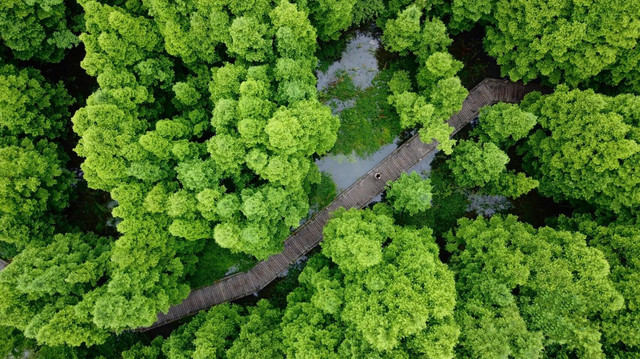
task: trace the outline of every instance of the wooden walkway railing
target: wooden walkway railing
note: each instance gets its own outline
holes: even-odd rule
[[[348,208],[361,208],[367,205],[379,194],[383,192],[387,181],[394,180],[436,149],[436,142],[425,144],[415,135],[380,162],[372,169],[344,191],[329,205],[296,230],[284,243],[284,250],[259,263],[248,271],[226,277],[209,286],[192,291],[182,303],[172,306],[166,314],[159,313],[157,321],[150,327],[139,329],[146,331],[183,318],[220,303],[231,301],[256,293],[273,281],[297,260],[319,244],[322,239],[323,228],[329,219],[331,212],[341,207]],[[499,102],[519,102],[525,94],[537,89],[531,86],[495,79],[486,79],[471,90],[464,102],[462,110],[450,118],[449,123],[454,129],[455,134],[477,116],[481,107]]]

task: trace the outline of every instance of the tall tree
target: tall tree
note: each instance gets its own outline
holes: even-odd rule
[[[553,94],[544,96],[537,93],[527,97],[521,106],[525,110],[537,116],[540,127],[526,142],[521,148],[524,158],[525,169],[540,181],[540,192],[559,200],[576,200],[585,201],[601,208],[618,213],[634,213],[640,203],[640,194],[637,190],[640,180],[640,175],[636,169],[640,160],[640,138],[638,134],[638,124],[640,120],[640,97],[629,95],[610,97],[590,91],[570,90],[564,86],[559,86]]]
[[[383,42],[388,50],[405,55],[409,53],[416,55],[419,69],[416,76],[419,92],[412,92],[412,82],[407,72],[401,71],[396,73],[390,83],[391,94],[388,101],[394,105],[400,117],[402,128],[421,127],[419,133],[422,141],[428,143],[436,139],[439,143],[437,147],[450,155],[454,141],[449,138],[453,130],[447,123],[449,117],[459,111],[468,93],[455,75],[462,67],[462,63],[456,60],[446,51],[452,41],[447,35],[445,25],[438,18],[426,19],[422,25],[423,9],[414,3],[398,13],[398,18],[387,21],[384,29]]]
[[[575,232],[559,231],[546,227],[535,230],[531,225],[518,222],[515,216],[502,217],[495,216],[488,220],[479,218],[475,220],[460,219],[458,228],[448,236],[448,250],[452,252],[451,267],[456,274],[456,285],[459,305],[456,309],[456,317],[462,328],[457,354],[464,357],[524,357],[533,358],[546,356],[559,357],[603,357],[603,350],[600,342],[603,331],[597,319],[601,316],[615,315],[623,306],[623,299],[611,279],[605,255],[597,249],[587,246],[584,235]]]
[[[405,172],[395,181],[387,183],[386,197],[391,203],[394,210],[401,212],[405,212],[412,215],[423,212],[431,207],[432,189],[429,179],[422,179],[419,174],[415,172],[411,172],[408,176]]]
[[[555,0],[551,1],[533,0],[484,0],[480,1],[454,0],[450,12],[452,18],[451,27],[459,31],[469,29],[478,21],[487,25],[485,47],[490,55],[496,58],[503,74],[514,80],[530,81],[540,77],[553,84],[566,83],[572,86],[599,84],[636,91],[640,90],[640,77],[638,73],[640,54],[640,4],[632,1],[613,2],[601,0]]]
[[[510,160],[508,155],[492,142],[478,142],[471,140],[462,140],[455,148],[451,157],[446,162],[453,175],[454,182],[460,187],[474,189],[493,195],[502,195],[512,198],[520,197],[538,186],[538,181],[527,176],[523,173],[507,169],[506,165]]]
[[[149,325],[155,321],[157,313],[186,297],[189,290],[185,278],[196,269],[197,255],[209,240],[235,252],[244,252],[262,259],[281,250],[283,241],[308,213],[310,188],[322,178],[311,157],[327,152],[335,141],[339,121],[316,98],[314,70],[315,64],[316,32],[302,6],[285,1],[251,1],[204,2],[191,0],[179,4],[163,0],[144,0],[139,8],[128,3],[119,6],[89,0],[80,2],[85,10],[86,32],[80,36],[88,52],[82,64],[89,74],[97,77],[100,88],[73,117],[74,130],[82,137],[75,151],[85,158],[82,168],[90,187],[109,191],[118,204],[112,214],[120,220],[116,228],[123,235],[116,241],[112,254],[113,269],[103,296],[97,300],[94,312],[97,325],[115,330]]]
[[[60,62],[64,56],[64,51],[78,44],[78,38],[71,30],[71,15],[70,10],[63,0],[35,0],[31,1],[9,0],[0,2],[0,40],[11,49],[17,58],[23,60],[35,59],[46,62]]]
[[[611,268],[611,278],[615,287],[624,297],[624,306],[622,310],[604,315],[601,324],[603,335],[602,339],[604,351],[607,357],[631,358],[640,354],[640,279],[638,275],[640,268],[638,260],[640,253],[640,229],[637,224],[618,222],[611,223],[607,225],[599,224],[588,216],[575,216],[571,218],[560,218],[558,222],[559,227],[566,230],[578,231],[586,235],[589,245],[598,249],[603,252]]]
[[[323,256],[313,258],[299,277],[301,286],[289,295],[282,326],[286,357],[377,357],[423,355],[434,357],[451,357],[458,333],[451,316],[454,304],[453,280],[450,271],[438,260],[438,250],[428,229],[419,231],[395,226],[386,206],[378,205],[372,210],[337,210],[325,229],[323,251],[335,264]],[[353,245],[354,232],[360,240]],[[357,254],[356,258],[347,254],[349,250]]]
[[[93,306],[103,289],[99,284],[107,276],[111,245],[108,239],[89,234],[57,234],[47,246],[31,246],[25,249],[13,259],[12,263],[0,273],[0,285],[3,295],[3,300],[0,304],[0,324],[21,330],[27,338],[37,339],[38,343],[54,346],[65,344],[76,346],[83,344],[90,346],[104,342],[110,333],[94,324],[92,312]]]

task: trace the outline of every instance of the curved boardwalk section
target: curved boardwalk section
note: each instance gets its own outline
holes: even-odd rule
[[[436,149],[436,142],[425,144],[415,135],[380,162],[372,169],[340,194],[332,203],[295,231],[284,243],[284,250],[259,263],[249,271],[226,277],[209,286],[193,291],[182,303],[172,306],[166,314],[160,313],[157,321],[153,326],[140,329],[146,331],[180,319],[217,304],[238,299],[258,292],[274,280],[297,260],[319,244],[322,239],[322,229],[329,219],[329,214],[340,207],[349,208],[361,208],[367,205],[379,194],[383,191],[387,181],[394,180]],[[497,79],[485,79],[470,91],[469,95],[464,101],[462,110],[450,118],[449,123],[454,129],[454,135],[478,115],[481,107],[499,102],[519,102],[527,93],[537,89],[533,87]]]

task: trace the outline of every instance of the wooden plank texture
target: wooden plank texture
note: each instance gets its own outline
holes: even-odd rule
[[[424,143],[415,135],[382,160],[378,164],[339,195],[334,201],[295,231],[291,235],[285,242],[285,250],[259,263],[250,271],[223,278],[210,286],[193,291],[182,303],[172,306],[166,314],[159,312],[157,322],[150,327],[139,329],[146,331],[180,319],[217,304],[237,299],[256,293],[274,280],[292,264],[320,243],[322,239],[322,229],[329,219],[329,213],[338,208],[361,208],[366,206],[379,194],[383,192],[386,182],[397,178],[424,158],[436,150],[436,143]],[[452,116],[448,123],[454,128],[454,135],[475,118],[482,107],[499,102],[515,103],[520,101],[527,92],[543,89],[532,86],[496,79],[485,79],[470,91],[460,112]]]

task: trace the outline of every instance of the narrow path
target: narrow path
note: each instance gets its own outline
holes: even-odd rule
[[[8,265],[10,264],[6,261],[2,259],[0,259],[0,271],[4,269],[7,265]]]
[[[381,161],[377,165],[338,196],[334,201],[299,228],[285,241],[283,251],[259,263],[247,272],[238,273],[224,278],[209,286],[192,291],[182,303],[172,306],[166,314],[159,312],[157,321],[150,327],[139,329],[146,331],[183,318],[220,303],[231,301],[256,293],[273,281],[297,260],[319,244],[322,239],[322,229],[329,219],[332,211],[341,207],[348,208],[361,208],[367,205],[379,194],[383,192],[387,181],[394,180],[436,149],[436,142],[425,144],[415,135]],[[455,134],[477,116],[480,109],[484,106],[499,102],[519,102],[527,93],[537,89],[534,87],[496,79],[485,79],[470,91],[469,95],[464,101],[462,110],[450,118],[449,123],[454,129]]]

